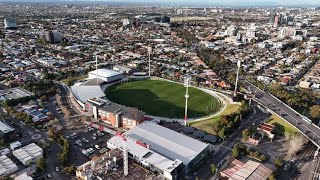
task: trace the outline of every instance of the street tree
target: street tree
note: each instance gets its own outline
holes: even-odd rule
[[[42,158],[38,159],[36,163],[37,164],[37,168],[39,168],[42,172],[46,167],[46,160],[43,156]]]
[[[320,118],[320,105],[315,105],[311,107],[310,108],[310,113],[311,117],[316,119],[319,118]]]
[[[297,152],[307,143],[307,139],[304,136],[300,135],[293,135],[289,137],[288,146],[288,153],[289,157],[296,155]]]
[[[217,166],[214,164],[212,164],[210,165],[212,174],[215,174],[217,170]]]
[[[283,164],[283,160],[280,158],[276,158],[274,162],[277,167],[281,167]]]
[[[225,133],[225,127],[224,127],[218,132],[218,136],[222,139],[225,139],[226,138]]]
[[[234,158],[237,158],[239,155],[239,149],[236,145],[232,150],[232,154]]]
[[[250,129],[246,128],[246,129],[242,131],[242,139],[245,141],[247,141],[249,138],[251,134],[251,133]]]

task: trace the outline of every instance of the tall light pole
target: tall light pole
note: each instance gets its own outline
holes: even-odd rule
[[[151,75],[151,57],[152,47],[148,47],[149,63],[149,78]]]
[[[241,62],[239,59],[237,62],[237,69],[236,80],[234,93],[234,97],[238,96],[237,95],[237,88],[239,75],[240,65],[241,67]]]
[[[96,54],[96,73],[97,79],[96,77],[97,87],[99,85],[98,80],[98,56]]]
[[[188,90],[190,82],[190,76],[186,76],[188,77],[185,77],[184,81],[184,85],[186,88],[185,101],[186,99],[185,104],[185,109],[184,122],[185,127],[187,124],[187,115],[188,107],[187,109],[188,103],[188,99],[189,97]]]

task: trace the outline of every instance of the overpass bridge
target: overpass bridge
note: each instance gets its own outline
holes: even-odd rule
[[[254,97],[252,100],[256,101],[258,103],[266,108],[267,108],[267,110],[276,114],[284,120],[286,121],[295,127],[314,144],[319,148],[320,148],[320,128],[314,124],[313,124],[311,120],[305,117],[284,103],[280,100],[269,93],[263,91],[248,81],[247,80],[243,80],[241,81],[245,89],[249,91]]]

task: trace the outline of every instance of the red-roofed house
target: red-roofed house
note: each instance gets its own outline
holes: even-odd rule
[[[220,172],[221,176],[226,179],[235,180],[266,180],[270,176],[273,171],[260,163],[250,160],[248,162],[244,163],[236,159],[230,163],[226,169]]]

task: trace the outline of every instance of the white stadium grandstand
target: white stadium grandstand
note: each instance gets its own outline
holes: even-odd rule
[[[88,79],[84,81],[76,83],[72,86],[71,85],[71,90],[74,98],[77,103],[82,107],[80,108],[84,108],[84,105],[87,100],[96,97],[103,97],[105,96],[104,91],[110,82],[111,83],[121,80],[124,76],[120,73],[112,70],[104,69],[98,69],[88,73]]]
[[[99,69],[92,71],[88,73],[89,77],[89,79],[97,78],[97,77],[108,83],[120,80],[123,78],[123,75],[120,73],[116,71],[105,69]]]

